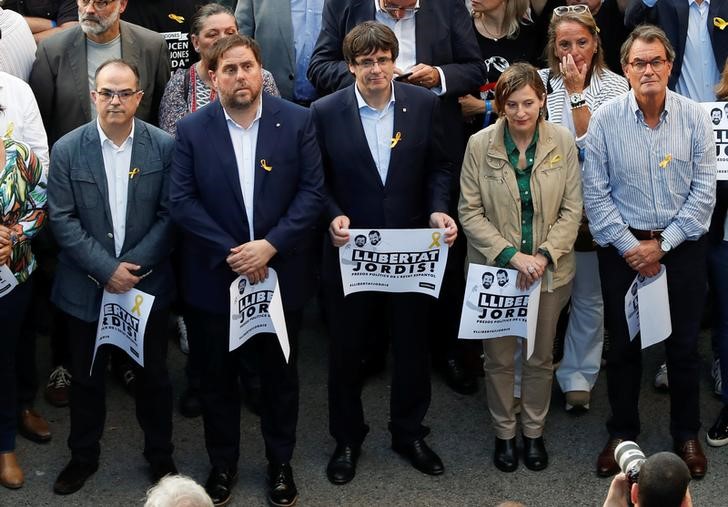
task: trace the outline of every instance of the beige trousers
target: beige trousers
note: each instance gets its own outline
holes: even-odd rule
[[[516,416],[514,408],[514,354],[518,346],[522,347],[521,419],[523,435],[529,438],[536,438],[542,436],[546,417],[550,403],[553,374],[553,342],[560,313],[568,301],[571,291],[571,282],[550,292],[541,292],[534,351],[531,357],[527,359],[526,340],[512,336],[508,336],[484,340],[485,365],[487,400],[496,436],[501,439],[510,439],[516,437]]]

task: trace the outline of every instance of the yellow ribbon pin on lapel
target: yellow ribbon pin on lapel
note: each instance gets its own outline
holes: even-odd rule
[[[554,167],[552,166],[560,161],[561,161],[561,156],[558,154],[557,153],[549,162],[549,166],[552,167]]]
[[[713,20],[713,23],[715,27],[722,31],[723,30],[728,26],[728,22],[727,22],[723,19],[719,17],[715,17]]]
[[[659,164],[660,167],[664,169],[668,166],[672,159],[672,156],[669,152]]]
[[[175,21],[180,24],[183,24],[185,20],[186,19],[182,16],[172,13],[171,12],[168,16],[169,18]]]
[[[129,177],[130,180],[134,178],[136,175],[140,173],[140,169],[135,167],[128,173]]]
[[[391,140],[390,148],[395,148],[398,143],[402,140],[402,136],[401,132],[398,131],[395,135]]]
[[[12,138],[13,137],[14,129],[15,125],[13,121],[9,121],[11,122],[8,122],[6,131],[4,135],[4,137],[8,138]]]
[[[266,161],[265,159],[261,159],[260,164],[263,169],[268,172],[269,172],[272,170],[272,166],[267,165]]]
[[[134,313],[141,317],[141,306],[143,302],[143,297],[142,295],[139,295],[135,296],[135,303],[131,311],[132,315]]]

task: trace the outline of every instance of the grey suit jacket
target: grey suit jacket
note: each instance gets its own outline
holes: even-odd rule
[[[61,136],[92,120],[87,68],[86,38],[79,25],[59,33],[41,42],[38,47],[29,82],[36,97],[48,137],[49,145],[53,145]],[[141,79],[140,87],[145,93],[136,115],[146,122],[157,123],[159,103],[170,74],[167,45],[161,35],[139,26],[121,21],[121,53],[123,58],[137,66]]]
[[[173,241],[172,225],[168,213],[168,178],[174,142],[169,134],[136,118],[130,167],[139,169],[139,173],[129,180],[125,239],[119,259],[115,254],[112,219],[108,199],[108,189],[100,140],[96,121],[92,121],[62,137],[53,147],[47,192],[50,224],[61,251],[50,299],[63,311],[79,319],[89,322],[97,321],[104,287],[122,260],[142,266],[138,274],[147,274],[135,288],[155,296],[154,308],[163,308],[171,302],[174,292],[174,279],[169,258]]]
[[[295,53],[293,39],[293,29],[290,6],[290,0],[239,0],[235,11],[240,33],[255,38],[261,48],[263,64],[265,68],[273,74],[282,97],[289,100],[293,98],[293,93],[295,74]]]

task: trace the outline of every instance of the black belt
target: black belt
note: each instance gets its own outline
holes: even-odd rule
[[[630,227],[629,229],[632,234],[639,240],[659,239],[664,229],[660,230],[642,230],[634,229]]]

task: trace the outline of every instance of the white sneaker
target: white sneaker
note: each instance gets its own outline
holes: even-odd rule
[[[669,388],[668,377],[668,373],[666,363],[662,363],[657,372],[655,376],[654,383],[654,387],[661,390],[668,390]]]
[[[712,364],[711,372],[711,376],[714,382],[714,394],[721,397],[722,391],[722,381],[721,372],[720,361],[717,357]]]
[[[180,343],[180,349],[184,354],[188,354],[189,352],[188,336],[186,324],[182,316],[177,316],[176,321]]]

